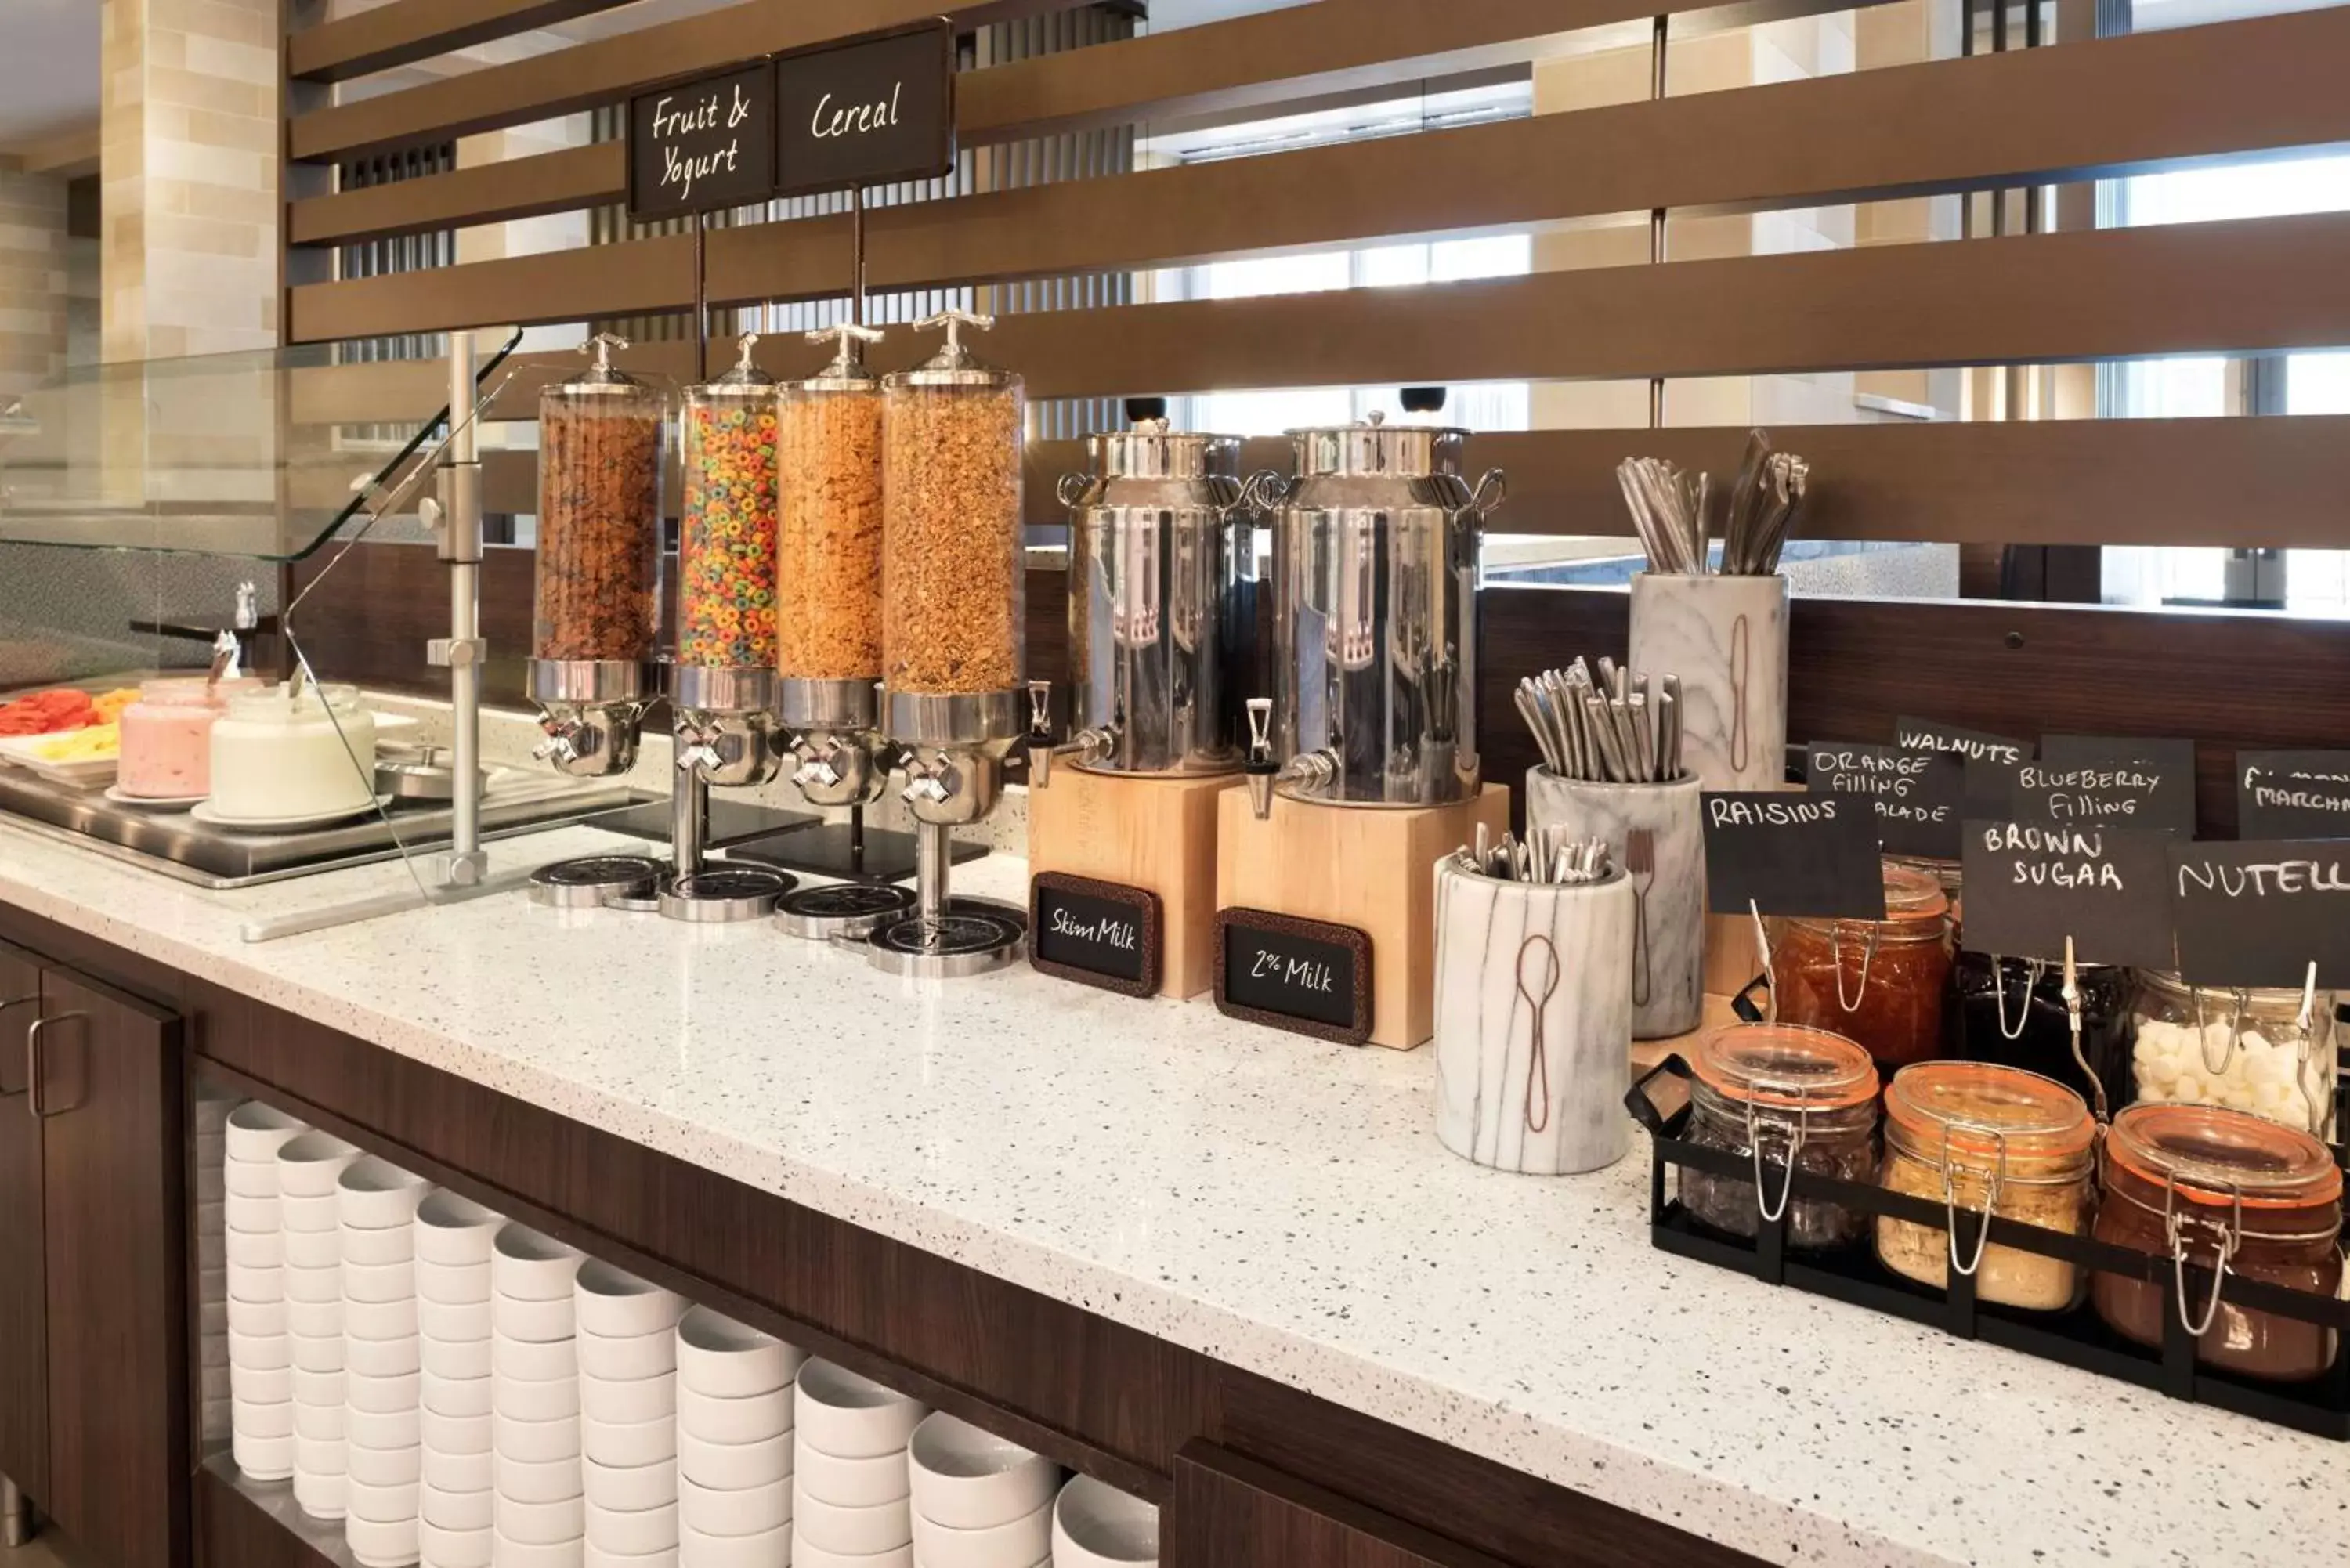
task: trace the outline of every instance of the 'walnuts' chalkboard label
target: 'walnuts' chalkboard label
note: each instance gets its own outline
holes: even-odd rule
[[[1050,872],[1031,877],[1029,958],[1034,968],[1049,974],[1137,996],[1155,993],[1159,984],[1161,945],[1160,901],[1155,893],[1130,886]]]
[[[950,172],[956,160],[952,104],[953,35],[944,21],[915,29],[781,57],[776,63],[776,179],[779,194],[791,195],[928,178]]]
[[[2174,836],[2154,830],[2105,826],[1973,821],[1965,826],[1962,867],[1965,893],[1962,942],[1968,950],[2008,957],[2061,961],[2069,936],[2078,962],[2167,970],[2173,964],[2169,851]]]
[[[642,221],[762,202],[775,192],[775,79],[772,63],[651,89],[629,99],[628,130],[628,201],[631,217]]]
[[[1243,908],[1218,911],[1215,936],[1215,1002],[1220,1011],[1234,1017],[1356,1045],[1368,1038],[1371,1026],[1369,937],[1357,929]]]
[[[1965,819],[2005,820],[2010,815],[2017,769],[2034,755],[2033,744],[2022,740],[1921,718],[1903,716],[1897,720],[1897,742],[1903,749],[1932,751],[1955,754],[1964,763],[1966,784]]]
[[[1708,793],[1700,796],[1710,908],[1714,913],[1780,915],[1873,920],[1885,919],[1884,887],[1876,815],[1870,801],[1855,796],[1787,792]]]
[[[2240,839],[2350,838],[2350,751],[2240,751],[2236,757]]]
[[[1814,791],[1865,797],[1875,806],[1882,847],[1888,853],[1946,859],[1958,859],[1966,798],[1965,768],[1960,757],[1929,750],[1911,750],[1878,745],[1814,742],[1806,749],[1806,781]]]
[[[2176,899],[2178,970],[2189,984],[2301,988],[2314,961],[2321,991],[2350,987],[2350,844],[2338,840],[2182,844],[2169,846]],[[1969,888],[1969,920],[1972,919],[1972,888]]]

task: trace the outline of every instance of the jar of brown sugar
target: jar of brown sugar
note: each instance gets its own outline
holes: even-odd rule
[[[1760,1220],[1787,1215],[1789,1247],[1818,1251],[1857,1242],[1866,1235],[1866,1216],[1840,1204],[1814,1199],[1790,1199],[1787,1171],[1798,1170],[1866,1183],[1876,1168],[1878,1075],[1866,1053],[1851,1041],[1824,1031],[1783,1023],[1722,1026],[1703,1037],[1691,1054],[1691,1109],[1686,1136],[1690,1143],[1748,1157],[1754,1176],[1721,1176],[1686,1166],[1679,1175],[1679,1199],[1692,1218],[1713,1229],[1747,1239],[1757,1235]],[[1779,1174],[1764,1169],[1765,1160],[1785,1168]]]
[[[2342,1284],[2342,1174],[2325,1146],[2311,1134],[2251,1114],[2210,1106],[2148,1104],[2130,1107],[2116,1117],[2107,1139],[2097,1239],[2169,1259],[2173,1267],[2161,1283],[2097,1272],[2091,1292],[2097,1313],[2117,1333],[2144,1345],[2160,1345],[2168,1312],[2198,1340],[2198,1360],[2214,1367],[2270,1380],[2306,1380],[2332,1366],[2337,1349],[2334,1332],[2322,1325],[2239,1305],[2226,1296],[2232,1279],[2252,1280],[2332,1299]],[[2208,1271],[2207,1282],[2190,1284],[2188,1264]]]
[[[583,375],[545,389],[540,399],[539,507],[532,654],[540,661],[646,661],[654,656],[659,630],[661,539],[660,475],[664,436],[664,400],[660,393],[610,364],[610,352],[628,343],[602,333],[583,349],[593,360]]]
[[[1886,1072],[1943,1055],[1952,954],[1950,899],[1932,874],[1889,862],[1883,867],[1886,919],[1879,921],[1785,918],[1775,921],[1770,955],[1775,1016],[1783,1022],[1826,1029],[1857,1041]]]
[[[1023,389],[1019,377],[981,362],[960,339],[963,330],[991,327],[993,318],[951,310],[917,325],[946,328],[946,344],[920,368],[884,378],[883,680],[890,693],[907,695],[1009,693],[1019,686],[1024,668],[1024,568],[1022,498]]]
[[[817,376],[784,386],[780,419],[778,673],[786,680],[879,680],[882,673],[884,407],[880,380],[861,360],[862,345],[882,337],[878,329],[846,324],[806,334],[809,341],[837,341],[836,358]]]
[[[1930,1062],[1901,1069],[1886,1092],[1883,1187],[1945,1208],[1947,1230],[1884,1215],[1877,1220],[1876,1248],[1879,1261],[1893,1272],[1925,1285],[1946,1289],[1952,1270],[1973,1276],[1978,1298],[1985,1303],[2047,1312],[2067,1309],[2078,1299],[2081,1270],[2064,1260],[1988,1241],[1988,1226],[1978,1228],[1971,1244],[1962,1245],[1958,1224],[1961,1210],[2075,1235],[2088,1229],[2095,1125],[2080,1096],[2052,1079],[2011,1067],[1964,1062]]]

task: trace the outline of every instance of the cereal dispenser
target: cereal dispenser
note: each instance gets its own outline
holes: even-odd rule
[[[993,318],[951,310],[917,323],[920,330],[944,328],[946,342],[931,359],[883,379],[882,734],[901,751],[908,781],[901,793],[917,822],[917,909],[872,933],[869,950],[877,966],[910,975],[947,976],[978,972],[1015,960],[1024,949],[1024,918],[1014,909],[948,896],[951,827],[985,819],[1000,795],[1004,757],[1022,734],[1024,561],[1022,502],[1023,392],[1019,378],[980,361],[962,340],[963,331],[991,328]]]

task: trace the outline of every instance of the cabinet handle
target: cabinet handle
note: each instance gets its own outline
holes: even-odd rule
[[[16,1006],[37,1003],[40,992],[36,992],[24,996],[0,999],[0,1016]],[[0,1099],[28,1092],[30,1081],[14,1091],[0,1085]]]
[[[27,1076],[26,1093],[31,1115],[37,1120],[62,1113],[50,1110],[43,1105],[41,1092],[45,1064],[41,1046],[42,1033],[49,1024],[86,1016],[79,1012],[68,1012],[37,1018],[26,1030]]]

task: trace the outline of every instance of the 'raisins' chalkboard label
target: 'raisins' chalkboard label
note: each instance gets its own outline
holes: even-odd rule
[[[2010,815],[2017,769],[2035,755],[2033,744],[2022,740],[1921,718],[1904,716],[1897,719],[1897,742],[1905,749],[1941,752],[1960,756],[1965,765],[1966,796],[1965,819],[2005,820]]]
[[[779,194],[793,195],[933,177],[951,171],[955,162],[952,30],[944,21],[894,34],[784,57],[776,60],[776,182]]]
[[[2094,825],[1970,821],[1965,826],[1962,862],[1965,895],[1961,943],[1971,950],[2010,957],[2060,961],[2070,936],[2078,962],[2167,970],[2173,963],[2169,852],[2175,836],[2153,830]]]
[[[775,163],[775,76],[771,62],[652,89],[629,99],[628,126],[628,202],[631,217],[643,221],[762,202],[774,193]]]
[[[2016,819],[2087,825],[2100,824],[2168,830],[2191,838],[2197,827],[2194,742],[2189,740],[2125,737],[2049,735],[2043,739],[2040,760],[2019,767],[2012,813]]]
[[[2320,990],[2350,988],[2350,844],[2338,840],[2171,844],[2179,972],[2190,984],[2301,988],[2314,961]],[[1972,888],[1969,888],[1968,919],[1973,919]]]
[[[1965,764],[1959,756],[1931,751],[1854,743],[1812,742],[1806,753],[1806,782],[1814,792],[1862,796],[1875,806],[1881,846],[1887,853],[1956,860],[1966,805]]]
[[[2237,755],[2239,838],[2251,840],[2313,838],[2350,838],[2350,751],[2240,751]]]
[[[1781,915],[1876,920],[1886,917],[1877,817],[1871,802],[1857,796],[1792,792],[1707,793],[1700,797],[1710,908],[1714,913]]]
[[[1219,1010],[1232,1016],[1345,1044],[1360,1044],[1371,1030],[1370,941],[1358,929],[1238,907],[1217,912],[1215,938],[1215,1001]]]
[[[1029,961],[1039,971],[1136,996],[1153,994],[1159,985],[1162,936],[1160,901],[1155,893],[1126,885],[1048,872],[1031,877]]]

